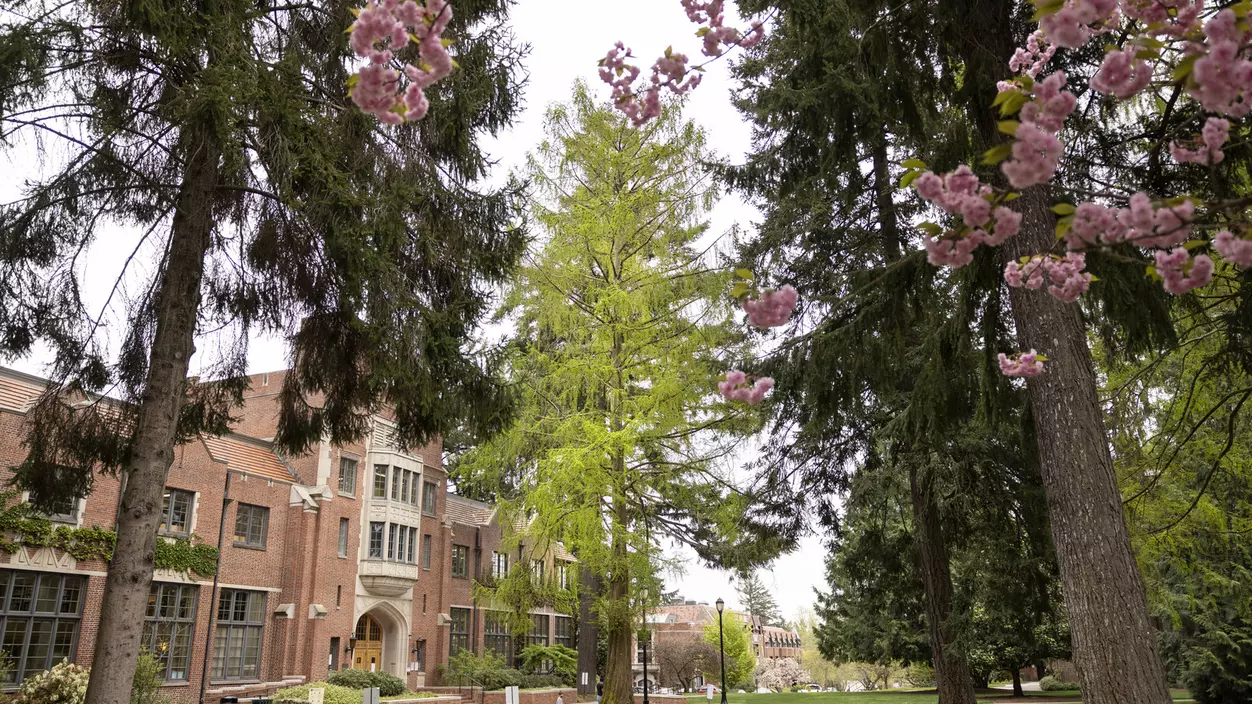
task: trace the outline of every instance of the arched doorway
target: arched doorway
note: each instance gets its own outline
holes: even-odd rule
[[[383,635],[382,627],[379,621],[369,614],[365,614],[360,617],[357,624],[355,633],[356,643],[353,655],[352,668],[370,671],[383,670],[382,657]]]

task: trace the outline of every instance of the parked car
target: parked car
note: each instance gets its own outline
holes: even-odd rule
[[[815,683],[811,683],[806,686],[807,691],[814,692],[819,692],[823,691],[821,685]]]

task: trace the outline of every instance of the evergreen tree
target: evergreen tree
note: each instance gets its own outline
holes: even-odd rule
[[[737,578],[734,587],[738,596],[741,608],[762,621],[765,625],[779,625],[782,621],[781,614],[772,594],[756,574],[751,570],[740,574]]]
[[[595,104],[585,85],[577,84],[571,102],[548,109],[547,137],[531,161],[528,175],[537,193],[531,209],[544,234],[510,289],[502,314],[517,324],[507,360],[509,381],[518,391],[516,420],[505,430],[464,455],[455,469],[458,485],[511,487],[502,495],[504,512],[531,516],[526,534],[515,537],[531,545],[559,539],[604,586],[593,594],[597,626],[607,645],[604,696],[607,704],[631,701],[632,634],[661,594],[659,540],[670,537],[711,556],[740,541],[725,530],[744,509],[744,498],[730,491],[717,465],[754,420],[712,394],[711,381],[723,366],[709,350],[734,346],[727,276],[715,269],[698,241],[706,233],[702,219],[717,190],[699,163],[708,156],[703,133],[671,109],[644,130],[633,130],[611,106]],[[746,547],[750,554],[770,548],[769,542]],[[526,605],[511,603],[520,615]]]
[[[346,102],[348,2],[281,4],[248,1],[83,3],[14,0],[0,26],[0,111],[7,148],[41,148],[58,157],[26,182],[22,199],[0,207],[0,356],[22,356],[41,343],[52,351],[51,387],[27,416],[29,456],[16,472],[37,508],[52,509],[89,491],[95,469],[126,476],[87,699],[92,704],[128,702],[151,575],[162,491],[177,443],[198,433],[225,433],[243,388],[247,340],[257,334],[287,335],[294,370],[283,383],[277,445],[296,454],[324,438],[343,443],[361,437],[379,403],[392,404],[403,443],[424,443],[463,417],[490,426],[505,400],[465,341],[489,302],[490,283],[503,279],[521,252],[524,234],[514,226],[518,192],[481,185],[489,163],[476,141],[508,124],[518,106],[520,48],[503,26],[509,4],[491,0],[459,2],[452,27],[460,71],[433,91],[428,121],[403,129],[384,129]],[[117,327],[81,298],[81,256],[100,241],[104,224],[130,226],[145,234],[129,261],[147,273]],[[198,332],[225,329],[228,340],[217,357],[206,355],[204,384],[186,380]],[[128,402],[120,406],[77,401],[106,392]],[[110,355],[108,339],[122,342],[117,356]]]

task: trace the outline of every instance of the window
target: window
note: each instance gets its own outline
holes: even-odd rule
[[[402,501],[404,495],[401,491],[401,479],[407,475],[406,471],[399,468],[392,468],[391,500],[396,501]]]
[[[435,515],[436,507],[436,495],[435,497],[436,485],[434,482],[425,482],[423,490],[424,493],[422,505],[422,512],[427,515]]]
[[[645,647],[646,646],[650,647],[653,639],[653,635],[651,631],[645,631],[646,634],[644,638],[639,638],[637,633],[636,642],[636,658],[635,662],[640,663],[644,662],[645,658],[647,657]]]
[[[41,513],[41,515],[51,522],[77,525],[83,500],[80,496],[73,498],[59,498],[55,500],[56,504],[49,513]],[[76,471],[67,467],[56,467],[51,471],[56,478],[51,483],[62,482],[62,477],[67,473],[77,473]],[[23,498],[23,502],[29,502],[29,491]]]
[[[370,558],[379,559],[383,559],[383,545],[385,524],[380,522],[371,522],[370,527],[369,550],[368,554]]]
[[[387,499],[387,477],[388,467],[385,465],[374,465],[373,499]]]
[[[336,600],[336,607],[340,607],[342,603],[342,585],[337,585]]]
[[[0,660],[5,664],[0,673],[3,685],[18,685],[25,679],[66,659],[74,659],[85,588],[85,578],[78,576],[0,570]]]
[[[396,560],[396,554],[397,534],[399,527],[397,524],[389,524],[388,531],[388,537],[387,560]],[[403,546],[401,546],[401,559],[403,559]]]
[[[152,583],[140,645],[155,658],[158,665],[158,677],[166,682],[184,682],[189,680],[189,671],[193,630],[195,618],[198,587],[194,585],[169,583]]]
[[[470,608],[450,608],[451,621],[450,628],[450,656],[454,656],[464,650],[469,650],[470,614]]]
[[[460,545],[453,545],[452,550],[452,577],[457,578],[468,578],[468,572],[469,550],[468,546]]]
[[[418,530],[415,526],[408,528],[410,537],[409,538],[407,558],[407,562],[412,563],[416,563],[416,545]]]
[[[432,553],[432,536],[428,535],[424,535],[422,539],[422,565],[423,569],[427,570],[431,569]]]
[[[260,680],[260,663],[266,596],[264,592],[233,589],[223,589],[217,612],[217,623],[214,633],[214,647],[211,680]]]
[[[570,648],[574,648],[574,639],[573,618],[559,615],[555,617],[554,627],[555,633],[554,641],[556,645],[563,645]]]
[[[493,552],[493,559],[492,576],[497,580],[505,578],[508,573],[508,555],[505,553]]]
[[[532,624],[530,632],[526,635],[526,643],[528,646],[533,645],[545,646],[549,645],[549,632],[550,616],[545,614],[531,614],[531,618]]]
[[[416,664],[418,673],[425,673],[426,645],[426,640],[421,640],[417,642]]]
[[[181,490],[166,488],[163,497],[161,520],[158,530],[159,533],[185,536],[190,534],[190,519],[194,497],[194,493]]]
[[[406,498],[406,502],[414,506],[419,506],[419,495],[420,475],[414,472],[408,495]]]
[[[234,545],[264,549],[266,545],[269,509],[264,507],[240,503],[237,508],[234,537]]]
[[[542,585],[543,582],[545,565],[543,560],[531,560],[531,568],[532,578],[536,584]]]
[[[554,560],[554,567],[555,575],[558,586],[562,589],[569,589],[569,562],[562,560]]]
[[[398,496],[393,496],[393,500],[398,500],[407,502],[410,492],[410,479],[413,473],[406,470],[401,473],[403,478],[402,480],[400,492]]]
[[[330,650],[328,662],[328,669],[333,672],[339,669],[340,647],[340,637],[332,637],[330,640]]]
[[[338,491],[341,495],[354,496],[356,492],[356,487],[357,461],[349,458],[341,458],[340,464],[339,483]]]
[[[338,555],[341,557],[347,557],[348,553],[349,528],[350,524],[349,518],[341,518],[339,525]]]
[[[486,650],[504,658],[506,664],[512,663],[512,639],[509,634],[507,614],[501,611],[486,611],[484,615],[484,646]]]

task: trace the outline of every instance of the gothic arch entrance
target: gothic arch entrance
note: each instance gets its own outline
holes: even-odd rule
[[[356,643],[353,655],[352,668],[370,671],[379,671],[383,670],[382,648],[383,644],[383,630],[379,621],[369,614],[363,614],[358,621],[355,633]]]

